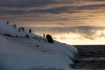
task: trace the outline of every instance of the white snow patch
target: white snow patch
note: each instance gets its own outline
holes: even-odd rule
[[[73,46],[65,44],[55,41],[54,42],[53,44],[51,43],[46,42],[43,37],[39,36],[26,32],[18,32],[18,29],[16,29],[12,27],[11,26],[4,23],[0,22],[0,33],[3,33],[1,34],[0,34],[0,70],[34,70],[39,67],[50,68],[54,68],[68,70],[72,70],[69,65],[69,64],[73,64],[73,62],[75,59],[78,53],[78,50]],[[31,38],[22,38],[14,37],[10,37],[2,35],[3,34],[9,34],[13,36],[17,36],[16,35],[25,37],[26,34],[28,34]],[[33,37],[38,37],[38,39],[32,39],[32,36]]]

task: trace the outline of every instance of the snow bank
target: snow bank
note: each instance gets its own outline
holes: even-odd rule
[[[18,28],[16,29],[13,27],[5,23],[0,22],[0,33],[7,34],[9,34],[13,36],[17,36],[16,35],[25,37],[26,33],[27,34],[31,37],[34,37],[37,36],[28,32],[21,31],[20,33],[18,30]]]
[[[18,38],[5,36],[0,34],[0,70],[39,70],[37,69],[41,70],[42,67],[42,70],[52,69],[52,68],[56,70],[62,69],[67,70],[72,70],[69,65],[69,64],[73,64],[74,61],[78,53],[78,50],[73,46],[65,44],[55,41],[54,40],[54,44],[49,43],[42,39],[44,39],[44,38],[39,36],[37,37],[41,37],[39,39],[25,38]],[[19,35],[20,36],[25,36],[27,34],[31,37],[33,37],[38,36],[27,32],[18,32],[18,30],[4,23],[1,23],[0,21],[0,33],[5,34],[11,34],[13,36]],[[42,41],[39,41],[40,40]],[[36,46],[37,45],[39,46]]]
[[[0,44],[1,42],[0,47],[0,68],[1,68],[0,70],[25,70],[29,69],[30,70],[31,68],[35,68],[39,66],[44,66],[48,68],[51,67],[55,67],[59,69],[62,69],[69,68],[69,63],[66,62],[62,56],[55,54],[49,54],[45,53],[47,54],[37,51],[36,51],[32,49],[27,48],[29,49],[25,48],[27,47],[20,46],[16,44],[9,41],[2,37],[0,37]],[[33,53],[35,54],[32,54]]]

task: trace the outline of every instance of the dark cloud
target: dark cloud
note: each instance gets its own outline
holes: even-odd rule
[[[38,9],[30,11],[30,12],[37,13],[50,13],[54,14],[65,13],[75,13],[79,11],[74,10],[70,10],[70,7],[58,7],[56,8],[44,9],[45,10],[39,9]]]
[[[30,7],[38,7],[45,6],[51,4],[57,4],[58,2],[54,0],[0,0],[0,6],[3,7],[17,8],[21,8]]]
[[[20,14],[26,14],[27,12],[28,11],[20,10],[12,10],[0,9],[0,15],[4,15],[2,14],[7,15],[12,15],[15,14],[13,15]]]
[[[80,6],[75,9],[77,9],[81,10],[90,9],[94,9],[105,8],[105,4],[97,4],[93,5],[90,5]]]
[[[83,10],[91,10],[96,9],[105,8],[105,4],[93,4],[89,5],[75,6],[76,5],[72,6],[68,6],[70,5],[63,6],[63,4],[69,4],[67,3],[71,4],[80,2],[89,1],[95,1],[93,2],[98,1],[105,1],[103,0],[83,0],[85,1],[81,0],[74,0],[76,1],[72,0],[0,0],[0,7],[5,7],[10,8],[12,9],[0,9],[0,15],[6,14],[4,15],[8,14],[6,15],[10,14],[11,16],[13,13],[13,15],[17,14],[15,15],[20,14],[29,14],[34,13],[32,14],[38,13],[40,14],[41,12],[42,14],[45,13],[57,14],[64,13],[68,13],[72,14],[75,13],[79,13]],[[19,10],[18,8],[30,8],[32,7],[41,7],[44,9],[37,9],[27,10],[29,9],[24,10],[24,9]],[[54,6],[56,7],[48,8],[46,9],[45,7],[45,9],[42,7],[52,5],[56,5],[57,4],[62,4],[62,6],[58,7]],[[16,8],[18,9],[13,10],[12,8]],[[99,13],[101,13],[100,11]]]
[[[105,0],[83,0],[86,1],[96,1],[94,2],[99,1],[105,1]]]
[[[83,10],[89,10],[93,9],[91,10],[96,9],[105,8],[105,4],[101,4],[97,5],[98,4],[94,5],[90,5],[78,6],[66,6],[53,8],[47,9],[35,9],[27,11],[28,10],[17,10],[19,9],[15,10],[6,10],[2,9],[0,10],[0,14],[26,14],[29,13],[27,14],[32,13],[50,13],[54,14],[65,13],[72,13],[70,14],[75,13],[80,13],[82,9]],[[99,13],[101,13],[100,11]],[[97,12],[97,11],[96,10],[96,12]]]
[[[50,5],[55,4],[53,5],[59,4],[63,4],[61,5],[65,4],[69,4],[67,3],[71,4],[74,3],[83,2],[84,3],[86,1],[105,1],[103,0],[83,0],[85,1],[81,0],[74,0],[76,1],[72,0],[0,0],[0,7],[5,7],[9,8],[7,7],[12,8],[19,8],[32,7],[41,7]],[[86,6],[88,7],[98,7],[98,5],[89,5],[91,6]],[[85,7],[85,6],[81,6],[84,7]],[[102,6],[103,6],[103,5],[102,4]],[[104,6],[105,6],[105,5],[104,4]]]
[[[54,14],[65,13],[80,13],[82,9],[83,10],[92,10],[96,9],[105,8],[105,4],[97,4],[99,5],[95,4],[97,5],[91,5],[77,6],[66,6],[53,8],[47,9],[42,9],[44,10],[40,9],[37,9],[29,11],[32,13],[32,12],[35,13],[50,13]],[[101,12],[100,11],[100,13],[101,13]]]
[[[53,8],[45,9],[36,9],[28,10],[28,13],[27,10],[23,10],[15,9],[17,10],[8,9],[10,10],[6,9],[5,10],[3,9],[0,10],[0,14],[20,14],[35,13],[50,13],[54,14],[65,13],[72,13],[70,14],[74,13],[78,13],[82,10],[86,10],[89,9],[89,10],[93,9],[91,10],[96,9],[105,8],[105,4],[96,4],[94,5],[95,4],[89,5],[75,6],[69,6],[65,5],[67,6],[62,6]],[[58,0],[0,0],[0,7],[15,8],[21,8],[36,7],[42,7],[43,8],[45,6],[54,5],[59,4],[63,4],[61,5],[65,4],[69,4],[67,3],[71,4],[77,2],[92,1],[105,1],[103,0],[83,0],[85,1],[81,0],[75,0],[77,1],[71,0],[60,0],[62,1]]]
[[[67,13],[78,13],[79,11],[74,10],[76,11],[72,10],[70,12],[69,7],[59,7],[57,8],[45,9],[41,9],[29,10],[30,11],[24,10],[10,10],[2,9],[0,10],[0,14],[25,14],[34,13],[32,14],[39,13],[50,13],[54,14]]]
[[[42,34],[44,33],[47,34],[51,33],[49,34],[55,34],[59,33],[57,34],[68,33],[66,34],[73,33],[79,35],[84,38],[87,39],[94,40],[100,37],[105,37],[105,34],[103,33],[102,33],[99,35],[96,34],[96,33],[99,29],[100,31],[105,30],[105,27],[101,27],[91,26],[84,26],[70,27],[61,27],[57,26],[59,27],[35,27],[32,29],[36,31],[34,32],[38,32]]]

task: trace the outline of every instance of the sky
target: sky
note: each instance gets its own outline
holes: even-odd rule
[[[23,26],[28,29],[31,28],[32,28],[32,32],[39,35],[47,34],[51,34],[54,39],[64,43],[75,45],[83,45],[104,44],[105,38],[105,0],[0,0],[0,21],[5,22],[8,20],[9,21],[11,25],[16,24],[18,25],[16,26]]]

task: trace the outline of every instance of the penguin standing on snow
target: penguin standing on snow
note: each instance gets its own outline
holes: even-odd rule
[[[53,39],[51,35],[47,34],[46,37],[49,43],[54,43]]]

